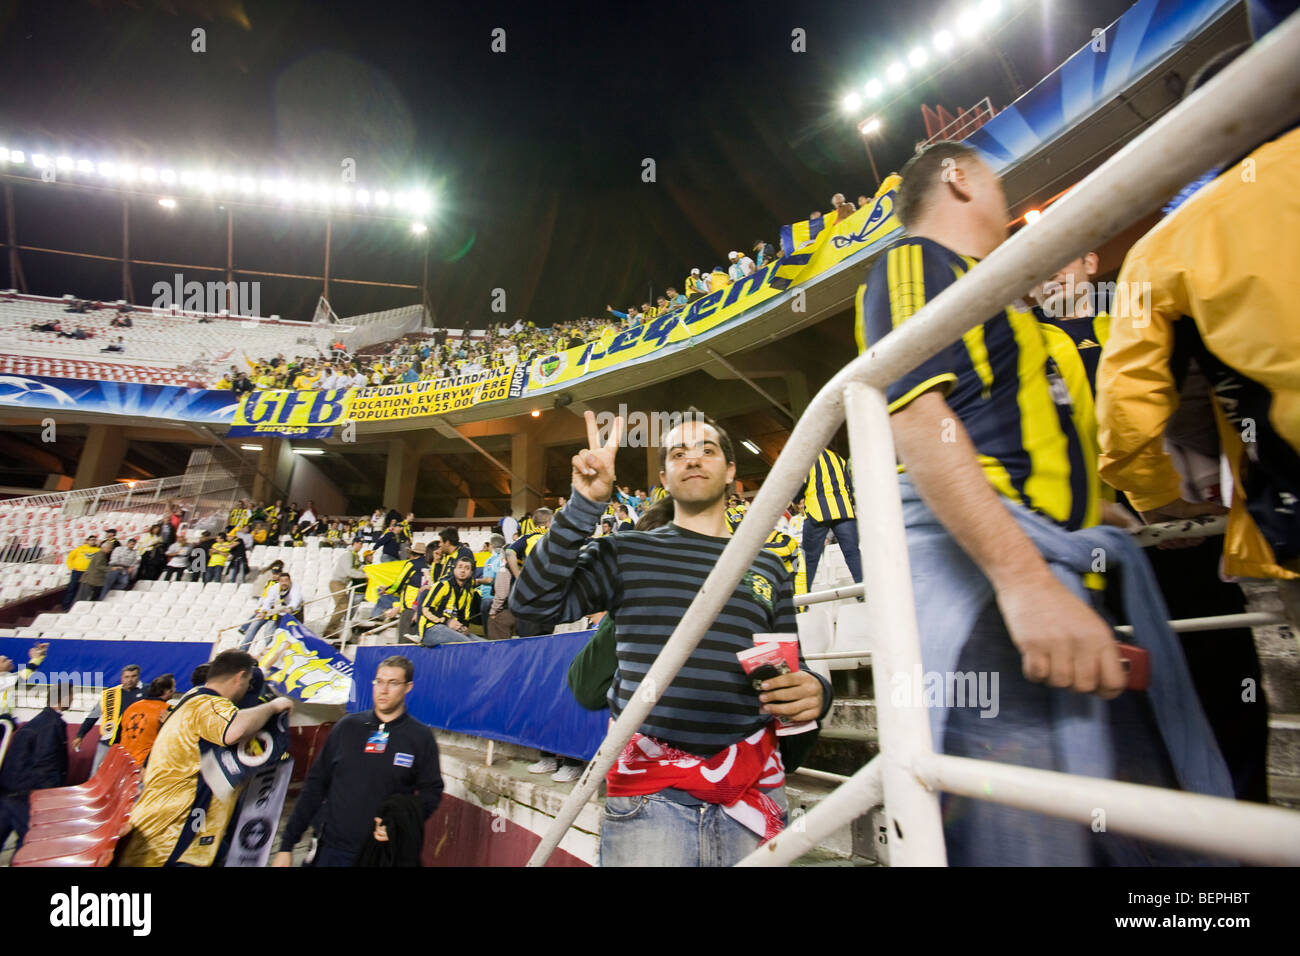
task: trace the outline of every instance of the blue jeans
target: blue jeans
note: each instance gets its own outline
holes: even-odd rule
[[[460,642],[483,642],[487,639],[468,633],[463,634],[445,625],[433,624],[425,629],[420,642],[422,646],[430,647],[440,644]]]
[[[129,589],[131,582],[130,571],[126,569],[111,568],[106,572],[105,582],[99,594],[99,600],[103,600],[108,592],[120,586],[124,589]]]
[[[396,596],[389,594],[380,594],[371,613],[371,619],[379,618],[396,604]]]
[[[728,816],[721,805],[704,803],[681,791],[670,790],[646,796],[607,797],[601,826],[600,865],[604,867],[730,867],[760,846],[760,836]],[[784,786],[765,792],[784,810],[788,806]]]
[[[802,537],[802,546],[805,553],[807,586],[811,590],[828,531],[833,531],[854,581],[862,583],[862,572],[857,523],[856,519],[842,519],[825,523],[806,517]]]
[[[267,617],[255,619],[249,622],[244,627],[242,633],[245,635],[241,641],[239,649],[246,651],[252,644],[257,634],[264,625],[272,624],[272,634],[274,634],[274,618]]]

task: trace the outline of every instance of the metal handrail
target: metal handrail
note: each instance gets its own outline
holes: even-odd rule
[[[1300,113],[1300,16],[1290,17],[1202,89],[1188,97],[1082,181],[1035,224],[1018,232],[909,320],[843,368],[808,405],[739,528],[633,696],[543,836],[528,865],[543,865],[726,603],[819,454],[845,419],[848,393],[852,392],[862,418],[849,424],[855,460],[872,452],[881,457],[854,473],[893,469],[892,439],[881,390],[1004,307],[1008,299],[1051,277],[1062,262],[1111,238],[1209,168],[1243,154],[1265,136],[1281,130]],[[909,836],[891,849],[891,862],[901,865],[946,862],[936,792],[922,783],[913,766],[920,756],[946,767],[952,759],[931,751],[928,715],[921,709],[881,708],[881,757],[885,759],[879,774],[887,799],[886,810]],[[919,669],[920,657],[909,573],[900,578],[897,566],[907,566],[897,481],[891,474],[892,489],[875,479],[881,494],[858,497],[877,506],[859,509],[859,525],[868,522],[867,511],[881,513],[871,528],[891,531],[887,542],[862,534],[864,574],[873,567],[890,613],[874,653],[890,672]],[[1250,847],[1272,854],[1280,844],[1300,858],[1300,815],[1252,806],[1249,822],[1235,802],[1146,787],[1123,793],[1159,794],[1166,810],[1161,837],[1200,846],[1201,808],[1206,800],[1215,806],[1215,828],[1236,820]],[[874,785],[864,769],[804,819],[805,827],[814,818],[848,822],[827,807],[862,804],[850,797]],[[1100,781],[1061,774],[1081,792]],[[890,544],[897,545],[888,562],[873,561]],[[764,846],[753,857],[772,862],[776,853]],[[1007,800],[1005,794],[971,793],[982,798]],[[1030,771],[987,764],[1009,773]],[[1064,814],[1047,801],[1044,811]],[[1279,841],[1282,831],[1295,838]]]

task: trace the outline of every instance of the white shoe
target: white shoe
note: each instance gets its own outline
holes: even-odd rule
[[[552,774],[556,772],[559,766],[558,760],[553,757],[543,757],[527,768],[529,773],[538,774]]]
[[[576,781],[581,777],[583,769],[581,765],[566,763],[557,770],[551,777],[554,782],[561,783],[568,783]]]

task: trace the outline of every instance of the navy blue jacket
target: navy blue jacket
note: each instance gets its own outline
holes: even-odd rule
[[[16,731],[0,772],[0,792],[10,795],[22,795],[33,790],[63,786],[68,772],[68,742],[65,722],[60,712],[48,706]]]

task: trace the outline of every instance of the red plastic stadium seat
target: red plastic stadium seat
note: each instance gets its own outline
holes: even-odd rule
[[[45,856],[56,856],[73,849],[87,849],[107,839],[119,839],[129,828],[129,813],[134,801],[125,807],[118,806],[116,814],[90,829],[81,821],[68,821],[41,824],[30,828],[24,839],[23,849],[33,848],[32,852]],[[39,844],[50,845],[40,849]]]
[[[102,806],[115,787],[131,776],[132,772],[138,772],[134,759],[121,746],[113,746],[94,775],[86,782],[77,786],[44,789],[33,791],[29,798],[29,805],[33,816],[44,810],[98,805]]]
[[[118,838],[113,837],[82,846],[70,843],[65,847],[57,847],[58,851],[49,857],[44,855],[63,841],[44,841],[33,844],[26,844],[16,852],[11,861],[11,867],[35,866],[46,867],[106,867],[111,863]]]

